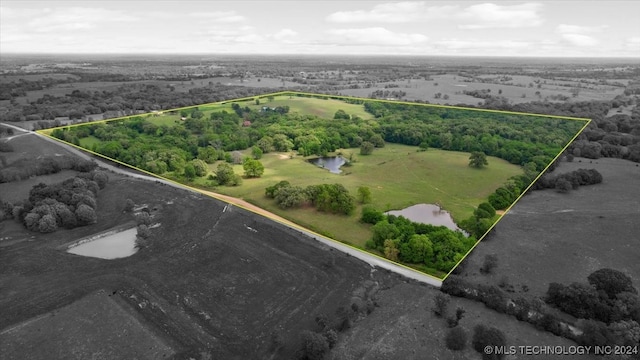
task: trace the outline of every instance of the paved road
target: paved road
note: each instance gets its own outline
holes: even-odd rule
[[[0,123],[2,125],[10,127],[16,130],[37,136],[45,140],[56,144],[60,146],[82,158],[96,161],[101,167],[116,173],[144,180],[162,183],[175,187],[204,194],[224,202],[235,205],[283,224],[326,245],[342,252],[346,253],[367,263],[373,267],[383,268],[399,274],[408,278],[415,280],[437,287],[442,286],[442,281],[436,278],[429,276],[417,271],[394,264],[374,255],[325,237],[315,233],[279,216],[240,199],[208,191],[201,190],[188,187],[181,184],[152,176],[129,171],[125,168],[121,168],[95,158],[80,150],[74,147],[52,139],[36,132],[26,130],[16,126],[4,123]]]

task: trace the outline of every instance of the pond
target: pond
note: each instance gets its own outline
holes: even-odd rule
[[[137,230],[135,227],[124,231],[114,232],[113,231],[98,235],[84,241],[81,241],[79,245],[74,246],[68,249],[67,252],[78,255],[107,259],[113,259],[127,257],[136,253],[137,249],[135,245]]]
[[[343,157],[339,156],[335,156],[333,157],[321,157],[308,160],[311,163],[315,165],[329,170],[331,173],[340,174],[341,172],[340,168],[347,162]]]
[[[417,204],[401,210],[388,211],[384,214],[399,216],[402,216],[412,221],[437,226],[444,226],[455,231],[461,231],[467,236],[469,235],[457,226],[453,220],[449,212],[441,209],[438,205],[428,204]]]

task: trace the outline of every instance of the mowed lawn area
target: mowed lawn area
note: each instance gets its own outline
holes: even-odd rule
[[[376,149],[370,156],[361,156],[358,149],[340,150],[346,158],[351,153],[355,154],[356,162],[351,166],[342,168],[343,174],[333,174],[308,162],[308,158],[282,153],[267,153],[259,160],[266,166],[262,178],[245,179],[239,187],[217,187],[214,191],[244,199],[301,225],[339,240],[362,246],[371,236],[369,226],[359,222],[361,206],[350,216],[336,215],[319,212],[310,207],[286,210],[280,209],[273,200],[265,197],[265,188],[285,179],[293,185],[304,187],[310,185],[326,183],[341,183],[355,196],[360,185],[369,187],[372,194],[372,206],[383,211],[403,208],[420,203],[438,204],[451,213],[456,223],[470,216],[478,204],[487,200],[488,195],[506,182],[509,177],[523,173],[521,168],[498,158],[488,157],[489,165],[483,169],[476,169],[468,166],[469,153],[430,149],[424,152],[418,152],[416,147],[388,143],[384,148]],[[242,165],[234,165],[236,174],[244,174]],[[203,185],[207,182],[202,178],[196,184]],[[215,170],[217,164],[211,164],[211,171]]]

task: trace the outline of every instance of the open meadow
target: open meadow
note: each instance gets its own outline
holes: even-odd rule
[[[275,202],[265,196],[265,188],[285,179],[293,185],[304,187],[322,183],[339,183],[345,186],[352,194],[356,194],[358,186],[366,186],[371,190],[372,200],[369,205],[382,211],[395,210],[422,203],[437,204],[451,213],[454,220],[458,222],[471,216],[476,207],[509,178],[522,173],[521,168],[498,158],[489,157],[489,166],[482,169],[468,167],[469,153],[431,149],[419,153],[417,147],[397,144],[387,144],[384,148],[376,149],[372,155],[366,156],[357,155],[357,149],[343,149],[338,151],[346,157],[353,153],[357,159],[354,165],[342,168],[343,174],[335,174],[308,162],[308,158],[281,153],[266,153],[261,160],[265,167],[263,177],[247,179],[239,187],[217,187],[215,191],[243,199],[300,224],[340,240],[362,247],[371,236],[370,225],[360,223],[361,204],[353,215],[347,217],[319,212],[312,208],[285,210],[279,208]],[[239,175],[243,173],[242,165],[235,165],[234,169]],[[210,167],[215,170],[216,163]],[[203,178],[201,185],[207,183]]]
[[[640,167],[627,160],[602,158],[595,160],[575,158],[573,162],[562,162],[556,171],[562,173],[582,168],[598,170],[604,178],[601,184],[582,187],[565,194],[550,190],[532,191],[516,204],[512,208],[495,227],[495,232],[466,259],[463,275],[476,282],[497,285],[504,276],[518,290],[524,284],[528,289],[527,293],[519,290],[519,295],[535,298],[544,296],[551,282],[566,284],[584,281],[593,271],[603,268],[615,269],[629,275],[636,287],[640,282],[640,252],[637,241],[640,230],[640,208],[637,200],[640,196]],[[482,275],[478,271],[486,254],[497,254],[498,264],[492,275]]]

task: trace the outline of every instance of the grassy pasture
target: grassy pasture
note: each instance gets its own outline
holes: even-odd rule
[[[261,178],[244,180],[240,187],[218,187],[216,191],[246,200],[304,226],[330,234],[338,239],[362,246],[371,237],[367,225],[359,224],[360,208],[351,216],[347,217],[320,213],[312,209],[281,210],[273,201],[264,196],[265,188],[285,179],[293,185],[302,186],[325,183],[341,183],[355,196],[358,187],[365,186],[370,188],[373,200],[371,205],[381,210],[401,209],[419,203],[437,203],[450,212],[456,222],[471,216],[475,207],[510,177],[521,173],[521,169],[501,159],[488,157],[489,166],[481,170],[468,167],[468,153],[430,149],[425,152],[417,152],[417,147],[388,143],[385,148],[376,149],[371,156],[356,156],[357,162],[350,167],[342,167],[343,174],[334,174],[307,162],[309,158],[295,157],[291,159],[289,154],[277,153],[265,154],[261,160],[265,167],[265,173]],[[243,174],[242,165],[235,165],[235,173]],[[342,150],[343,154],[357,153],[357,149]],[[197,183],[204,186],[207,181],[202,178]],[[213,164],[209,167],[214,170],[217,165]]]
[[[537,80],[546,81],[542,77],[510,75],[513,79],[507,83],[488,83],[469,81],[471,79],[453,74],[434,75],[431,80],[413,79],[409,82],[405,81],[378,82],[376,87],[357,89],[342,89],[341,93],[350,96],[365,97],[377,90],[402,91],[407,93],[403,100],[424,100],[436,104],[463,104],[476,105],[480,103],[484,103],[484,99],[476,98],[462,92],[466,91],[490,89],[490,95],[505,97],[512,104],[543,100],[546,97],[557,95],[568,96],[570,101],[610,100],[623,93],[624,88],[605,85],[589,85],[590,88],[582,88],[576,98],[571,95],[571,87],[582,86],[578,81],[546,80],[547,84],[542,84],[540,88],[527,86]],[[449,99],[435,98],[436,93],[449,95]],[[399,86],[385,89],[384,86],[390,84]],[[540,91],[540,96],[535,94]]]
[[[260,97],[260,105],[251,104],[247,103],[250,108],[259,109],[263,106],[275,107],[280,106],[290,106],[290,112],[296,112],[302,114],[308,114],[315,115],[322,118],[332,119],[336,111],[341,109],[352,116],[356,115],[363,119],[370,119],[374,116],[365,111],[363,105],[351,104],[338,100],[323,98],[314,98],[283,95],[285,96],[276,96],[273,101],[268,101],[268,97]]]
[[[606,267],[622,271],[631,277],[636,287],[640,284],[640,251],[637,245],[637,235],[640,231],[640,210],[636,199],[640,198],[640,188],[638,184],[640,169],[635,163],[620,159],[603,159],[594,160],[576,158],[572,163],[563,162],[555,172],[559,173],[572,171],[581,168],[598,170],[604,178],[601,184],[581,187],[566,194],[560,194],[553,190],[534,191],[521,199],[498,224],[494,235],[474,250],[464,273],[475,281],[496,284],[504,274],[508,274],[509,281],[518,289],[522,283],[531,289],[525,296],[537,297],[545,295],[550,281],[568,284],[572,282],[585,282],[588,275],[594,271]],[[480,275],[477,270],[481,265],[485,254],[498,254],[498,267],[493,275]]]
[[[72,359],[93,358],[100,353],[103,358],[161,359],[172,357],[174,351],[114,301],[105,292],[101,291],[85,297],[67,306],[3,331],[0,335],[0,351],[5,359],[44,359],[58,358]]]

